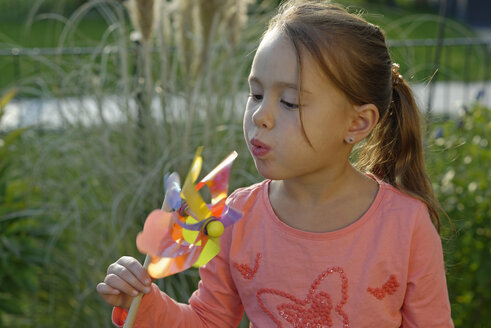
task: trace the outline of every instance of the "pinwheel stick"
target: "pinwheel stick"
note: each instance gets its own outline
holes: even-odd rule
[[[136,297],[134,297],[130,306],[127,317],[124,324],[123,328],[132,328],[143,296],[143,293],[140,292]],[[146,271],[147,270],[150,263],[151,259],[150,255],[147,254],[144,261],[143,267]],[[162,208],[163,211],[167,206],[167,200],[165,196],[161,209]]]
[[[127,317],[124,324],[123,328],[132,328],[143,296],[143,293],[139,293],[136,297],[134,297],[130,306]],[[181,215],[189,215],[191,211],[189,207],[185,201],[183,201],[181,207],[177,210],[181,212]],[[147,254],[144,261],[143,268],[147,270],[151,260],[151,257]],[[166,205],[166,199],[161,208],[164,209]]]
[[[143,293],[140,292],[137,296],[133,298],[127,317],[125,321],[124,328],[132,328],[136,317],[137,312],[143,296]],[[146,255],[143,266],[144,269],[147,269],[149,264],[150,264],[151,258],[149,255]]]

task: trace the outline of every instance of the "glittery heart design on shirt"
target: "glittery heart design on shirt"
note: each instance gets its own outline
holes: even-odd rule
[[[265,288],[259,290],[256,295],[261,308],[273,321],[279,328],[283,328],[281,317],[293,327],[303,328],[312,327],[318,328],[325,327],[333,327],[333,321],[331,317],[331,312],[333,308],[333,304],[331,296],[324,291],[318,290],[321,282],[328,276],[334,273],[338,273],[341,280],[341,299],[335,308],[335,312],[343,318],[343,327],[348,328],[350,325],[348,316],[342,309],[347,302],[348,298],[348,279],[342,268],[338,267],[332,267],[321,273],[312,283],[304,299],[300,299],[286,292],[277,289]],[[287,302],[275,306],[279,317],[277,317],[265,306],[263,297],[268,294],[278,296]]]
[[[399,287],[400,285],[395,275],[393,274],[392,274],[384,285],[380,288],[373,288],[369,287],[368,286],[367,291],[380,300],[384,298],[387,294],[391,295],[395,293]]]
[[[233,263],[234,267],[238,270],[245,279],[249,279],[249,280],[253,279],[259,268],[259,264],[262,254],[258,252],[256,256],[254,268],[252,268],[247,264],[239,264],[235,262]]]

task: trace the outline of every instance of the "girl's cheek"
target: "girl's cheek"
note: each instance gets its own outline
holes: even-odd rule
[[[244,122],[244,126],[250,125],[252,121],[252,116],[254,111],[253,110],[253,106],[250,105],[248,101],[244,114],[244,119],[243,117]]]
[[[250,128],[252,118],[251,115],[250,111],[246,108],[245,113],[244,111],[243,124],[243,128],[245,137],[247,138],[247,132]]]
[[[243,126],[244,134],[247,140],[248,136],[248,133],[251,129],[252,121],[251,123],[251,119],[248,114],[244,118]]]

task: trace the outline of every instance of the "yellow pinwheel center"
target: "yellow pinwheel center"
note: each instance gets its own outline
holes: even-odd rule
[[[206,232],[209,237],[214,238],[220,237],[223,233],[224,231],[224,227],[221,221],[213,220],[206,225]]]

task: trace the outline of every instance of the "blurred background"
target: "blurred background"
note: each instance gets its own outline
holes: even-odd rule
[[[232,170],[231,189],[260,181],[242,138],[241,116],[248,95],[247,74],[258,39],[279,2],[274,0],[0,0],[0,327],[111,327],[110,309],[97,294],[94,286],[104,278],[107,266],[124,254],[144,259],[135,248],[135,239],[149,211],[160,207],[163,199],[163,174],[171,170],[185,175],[197,146],[204,145],[204,172],[212,168],[233,149],[240,153]],[[427,121],[425,142],[427,166],[436,192],[452,223],[443,220],[442,235],[445,252],[449,293],[456,327],[488,327],[491,320],[490,251],[491,150],[489,144],[491,133],[491,74],[490,61],[491,39],[491,2],[487,0],[340,0],[346,7],[385,29],[394,61],[400,63],[402,76],[411,83]],[[195,269],[165,279],[164,291],[179,301],[186,301],[200,279]],[[240,327],[248,326],[246,317]]]

